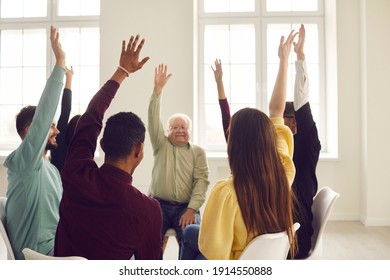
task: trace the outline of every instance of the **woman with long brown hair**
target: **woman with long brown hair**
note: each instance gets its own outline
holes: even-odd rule
[[[190,225],[184,231],[180,259],[239,259],[246,245],[256,236],[261,234],[278,232],[287,230],[290,242],[290,253],[294,256],[296,244],[292,233],[293,216],[291,184],[295,175],[295,168],[292,160],[293,152],[293,136],[291,130],[284,125],[283,114],[285,106],[287,81],[288,60],[292,44],[297,33],[291,32],[287,38],[281,37],[278,53],[280,60],[279,68],[272,96],[269,105],[269,117],[258,109],[248,108],[241,109],[232,116],[229,128],[227,149],[231,175],[227,179],[217,182],[212,191],[206,205],[201,225]]]

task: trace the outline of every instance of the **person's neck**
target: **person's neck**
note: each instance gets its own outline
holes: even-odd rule
[[[131,175],[133,174],[135,168],[132,163],[131,161],[127,160],[115,160],[105,159],[104,163],[107,164],[111,165],[117,168],[122,170]]]

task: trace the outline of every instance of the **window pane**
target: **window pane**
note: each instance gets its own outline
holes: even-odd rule
[[[206,105],[205,110],[206,132],[206,141],[208,146],[220,146],[224,147],[225,144],[226,146],[226,141],[224,136],[224,132],[223,130],[221,113],[220,109],[219,104],[209,104],[211,105]]]
[[[204,41],[205,59],[204,63],[212,63],[216,58],[220,58],[225,63],[255,63],[255,51],[256,47],[255,40],[255,32],[254,25],[209,25],[205,27]]]
[[[251,12],[255,11],[255,0],[204,0],[204,12],[207,13],[211,13],[232,12]]]
[[[47,52],[46,48],[47,44],[47,40],[46,31],[43,29],[39,29],[35,30],[24,30],[23,43],[23,66],[46,66],[46,60]]]
[[[67,64],[72,66],[81,65],[99,65],[100,39],[99,28],[61,28],[59,32],[61,33],[62,43],[64,47],[67,51]]]
[[[27,67],[23,69],[23,97],[23,105],[37,105],[44,88],[46,81],[46,67]]]
[[[266,9],[268,12],[272,12],[301,11],[317,11],[318,9],[318,0],[267,0],[266,3]]]
[[[1,67],[10,66],[22,66],[23,63],[22,60],[23,41],[22,30],[5,30],[1,32],[1,45],[0,47]]]
[[[229,25],[206,25],[204,33],[204,63],[209,64],[214,62],[216,58],[220,58],[224,63],[230,62],[229,57],[230,59],[229,52],[230,54],[229,41],[230,36],[229,31]]]
[[[1,68],[0,85],[0,106],[9,104],[18,105],[22,104],[23,99],[22,94],[22,85],[21,81],[22,73],[22,68]]]
[[[80,61],[82,65],[99,65],[100,53],[100,37],[99,28],[82,28],[81,31],[80,45],[81,61]]]
[[[230,12],[254,12],[255,10],[255,0],[230,0]]]
[[[256,46],[255,41],[255,32],[254,25],[231,25],[230,38],[231,59],[231,63],[255,63],[255,50]]]
[[[17,133],[16,128],[16,118],[17,113],[21,110],[21,106],[0,106],[1,110],[0,111],[0,127],[1,143],[2,151],[12,151],[17,144],[21,142],[20,138]]]
[[[59,0],[58,3],[58,15],[61,16],[89,16],[100,15],[100,0]]]
[[[254,63],[253,65],[231,65],[231,98],[230,102],[236,104],[247,103],[255,105],[256,101],[256,71]]]
[[[80,96],[79,103],[82,104],[88,104],[93,96],[97,91],[99,88],[99,67],[95,66],[96,67],[90,67],[86,66],[88,67],[80,67],[80,80],[83,81],[87,81],[89,82],[84,82],[80,84]]]
[[[60,27],[59,32],[61,35],[61,43],[63,47],[66,52],[66,60],[67,66],[72,66],[74,67],[79,65],[80,61],[80,28],[76,27],[74,28],[61,28]]]
[[[47,0],[24,0],[24,8],[23,6],[24,13],[24,17],[46,17],[47,15]]]
[[[34,17],[47,17],[47,0],[1,0],[1,18],[13,18]]]

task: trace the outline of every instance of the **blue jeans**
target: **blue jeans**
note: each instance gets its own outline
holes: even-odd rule
[[[181,243],[183,232],[180,225],[179,227],[179,221],[181,217],[187,209],[188,203],[178,204],[173,204],[169,202],[155,198],[159,201],[162,212],[163,221],[162,226],[162,234],[161,245],[163,244],[164,236],[166,232],[169,228],[174,228],[176,232],[179,243],[179,255],[180,257]],[[200,224],[200,218],[199,210],[196,214],[196,220],[197,224]],[[161,260],[162,258],[162,251],[161,253]]]
[[[180,260],[206,260],[206,259],[201,253],[199,249],[198,243],[199,233],[200,228],[199,224],[193,224],[188,226],[184,229],[184,230],[182,238],[182,243],[180,255]]]

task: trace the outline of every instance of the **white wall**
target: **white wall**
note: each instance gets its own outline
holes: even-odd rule
[[[385,27],[390,26],[390,0],[345,0],[336,2],[336,11],[337,31],[334,38],[327,38],[328,43],[336,42],[337,56],[337,82],[338,97],[337,104],[339,144],[339,160],[320,160],[318,167],[318,177],[320,186],[329,185],[342,195],[335,205],[332,215],[333,219],[361,220],[368,225],[390,225],[390,204],[388,200],[390,188],[386,175],[386,159],[390,157],[390,152],[387,148],[389,133],[385,130],[386,114],[390,98],[387,87],[389,58],[387,50],[390,42],[389,33]],[[158,1],[152,0],[135,1],[121,0],[102,0],[101,45],[101,83],[105,82],[111,76],[118,64],[121,40],[128,40],[131,34],[138,33],[147,40],[141,54],[151,58],[144,68],[124,82],[106,115],[109,116],[119,111],[132,111],[139,115],[146,124],[148,100],[153,87],[154,67],[160,63],[166,63],[173,75],[164,92],[162,110],[164,121],[172,113],[181,111],[193,118],[193,53],[193,1],[173,0]],[[145,142],[145,158],[134,174],[134,185],[146,192],[149,184],[153,160],[149,137]],[[226,159],[213,159],[209,158],[211,184],[228,175],[229,171]],[[6,192],[6,172],[0,167],[0,195]]]
[[[389,54],[390,34],[387,29],[390,27],[390,1],[384,0],[362,0],[362,32],[363,36],[361,57],[362,61],[362,79],[361,83],[362,89],[362,121],[363,125],[362,137],[363,141],[362,152],[363,159],[362,172],[364,174],[363,187],[363,195],[362,200],[365,210],[361,212],[362,220],[369,225],[389,225],[390,215],[390,206],[389,202],[390,192],[390,183],[387,176],[389,169],[388,160],[390,156],[389,142],[388,121],[388,116],[390,100],[389,88],[390,70],[389,72],[390,58]]]

